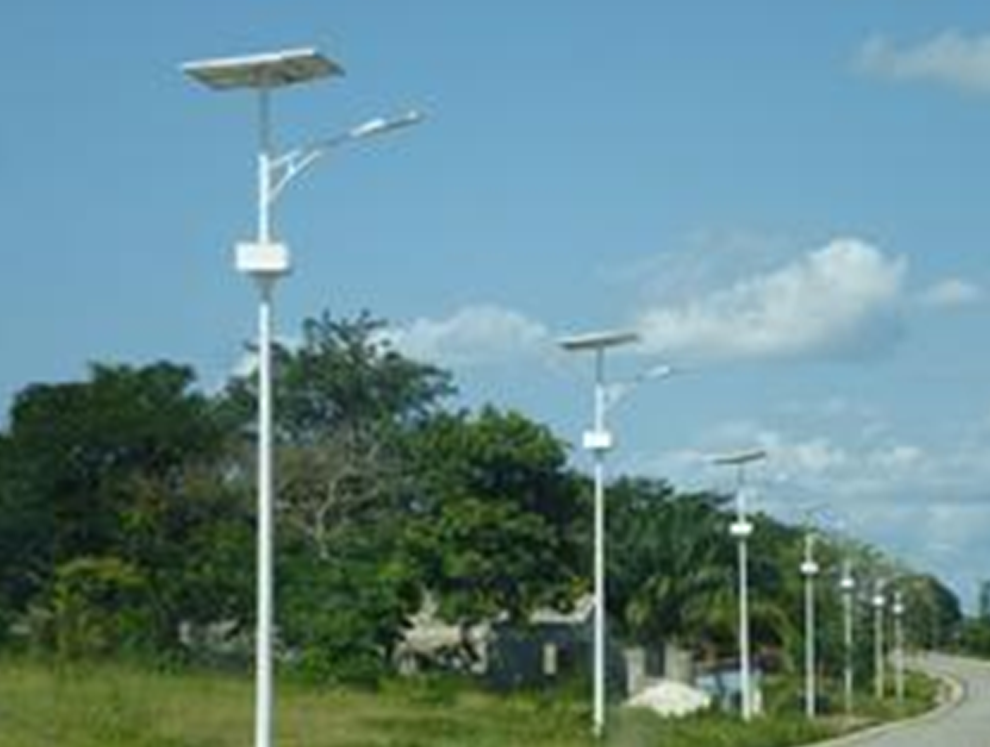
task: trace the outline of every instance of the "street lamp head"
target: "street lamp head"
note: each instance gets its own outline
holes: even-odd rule
[[[848,558],[843,561],[840,582],[840,589],[844,592],[850,594],[856,589],[856,580],[853,571],[852,563]]]
[[[875,579],[872,600],[873,605],[877,610],[881,610],[887,605],[887,600],[885,595],[887,583],[885,579]]]
[[[562,337],[558,340],[558,344],[564,349],[571,352],[590,350],[596,351],[640,341],[640,336],[637,332],[630,330],[609,330]]]
[[[397,117],[388,119],[381,117],[369,120],[349,130],[347,136],[351,139],[361,139],[375,136],[420,123],[425,118],[421,112],[412,110]]]
[[[226,90],[242,88],[267,89],[303,83],[324,77],[343,74],[344,70],[340,65],[312,48],[301,48],[245,56],[211,59],[189,62],[182,65],[183,72],[213,90]]]
[[[905,611],[905,607],[902,590],[898,589],[893,592],[893,597],[891,607],[891,612],[895,617],[899,617],[903,615]]]

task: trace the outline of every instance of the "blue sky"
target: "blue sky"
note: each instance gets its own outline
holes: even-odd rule
[[[559,334],[605,327],[636,327],[644,344],[612,361],[610,373],[621,380],[661,360],[682,366],[686,374],[636,388],[611,413],[620,444],[611,462],[615,469],[670,477],[683,486],[726,487],[705,456],[729,448],[763,445],[772,457],[755,475],[760,507],[793,519],[810,503],[826,502],[851,530],[950,580],[965,598],[990,570],[990,359],[987,349],[990,213],[990,8],[979,2],[902,3],[686,2],[376,2],[365,0],[62,3],[8,0],[0,29],[5,64],[0,72],[0,194],[5,272],[0,273],[0,402],[30,383],[80,378],[88,361],[146,362],[163,357],[194,364],[207,386],[217,386],[237,364],[254,327],[254,291],[231,265],[231,247],[253,233],[254,107],[249,96],[200,90],[178,72],[185,60],[315,44],[346,66],[346,77],[280,94],[275,109],[278,139],[286,148],[384,114],[420,107],[430,116],[420,128],[337,152],[288,190],[278,208],[277,230],[293,251],[296,273],[279,287],[278,330],[290,339],[306,315],[370,311],[389,320],[395,345],[455,370],[464,402],[518,407],[577,443],[591,410],[589,362],[555,352]]]

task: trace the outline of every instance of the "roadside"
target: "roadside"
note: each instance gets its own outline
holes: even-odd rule
[[[926,724],[935,723],[947,718],[966,702],[969,690],[968,683],[959,673],[959,662],[972,663],[971,660],[964,660],[937,654],[925,654],[911,658],[908,662],[909,669],[919,672],[938,681],[939,685],[937,701],[933,708],[919,715],[889,721],[857,730],[839,737],[822,742],[814,742],[814,747],[845,747],[849,745],[871,744],[888,735],[910,730]],[[941,747],[956,747],[949,742]]]

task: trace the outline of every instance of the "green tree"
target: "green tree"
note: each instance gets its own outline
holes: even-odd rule
[[[706,493],[679,493],[662,480],[622,478],[609,489],[608,538],[610,613],[619,621],[626,636],[642,643],[676,642],[708,659],[735,657],[737,650],[738,608],[737,548],[727,529],[734,518],[725,497]],[[754,652],[771,656],[785,666],[792,660],[788,653],[799,627],[797,557],[791,549],[799,532],[764,515],[757,515],[750,557],[750,626]]]
[[[955,593],[936,577],[930,574],[911,574],[897,582],[904,592],[904,602],[905,610],[904,621],[907,644],[927,649],[944,649],[954,644],[959,634],[963,619],[960,601]]]
[[[289,536],[300,536],[320,555],[328,559],[340,537],[365,525],[377,523],[402,510],[400,502],[409,480],[404,464],[407,438],[417,425],[433,416],[453,389],[448,372],[410,360],[391,348],[384,333],[384,323],[364,313],[353,320],[337,320],[327,314],[304,321],[301,345],[278,350],[275,376],[279,519]],[[225,410],[239,420],[241,432],[250,435],[255,397],[253,376],[232,381],[227,394]]]
[[[610,487],[608,519],[608,598],[612,615],[621,623],[626,635],[643,643],[676,642],[683,646],[705,650],[724,649],[733,640],[734,620],[734,547],[725,530],[724,499],[710,494],[677,494],[669,484],[658,480],[622,478]]]
[[[297,653],[296,661],[307,673],[326,679],[371,679],[383,671],[412,611],[419,605],[418,585],[401,560],[401,540],[407,523],[413,480],[407,457],[412,432],[438,412],[442,402],[453,390],[447,372],[410,360],[390,347],[382,322],[366,314],[342,321],[325,315],[304,321],[301,344],[278,349],[275,371],[277,472],[278,586],[281,636],[285,645]],[[232,381],[224,405],[244,435],[251,435],[255,380],[251,377]],[[245,442],[244,454],[253,454],[252,443]],[[250,455],[244,460],[245,472],[251,472]]]
[[[411,505],[415,513],[407,544],[427,589],[436,596],[441,616],[466,628],[473,623],[502,616],[518,622],[539,606],[562,606],[572,602],[583,583],[575,523],[580,512],[579,481],[565,469],[566,456],[562,443],[547,429],[514,412],[502,412],[488,406],[474,417],[464,413],[439,416],[425,425],[413,440],[414,472],[420,477],[421,485]]]
[[[55,605],[59,569],[71,568],[78,559],[98,558],[134,569],[149,585],[142,603],[148,606],[156,640],[164,647],[176,645],[180,623],[188,619],[221,615],[229,598],[211,585],[207,590],[193,580],[217,563],[217,520],[237,522],[244,513],[238,497],[224,487],[225,435],[209,398],[195,390],[192,369],[165,362],[142,367],[95,365],[88,381],[29,387],[18,395],[13,406],[0,472],[0,494],[12,520],[8,530],[13,540],[0,549],[6,594],[23,613],[30,604],[50,609]],[[236,571],[240,560],[227,567]]]

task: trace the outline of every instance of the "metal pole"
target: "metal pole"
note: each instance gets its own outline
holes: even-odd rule
[[[901,592],[897,591],[895,595],[893,610],[894,616],[894,631],[896,652],[895,657],[896,668],[895,672],[896,676],[896,696],[898,704],[902,704],[904,700],[904,656],[905,658],[904,647],[903,614],[904,609]]]
[[[273,499],[271,349],[272,327],[272,300],[276,276],[258,274],[257,278],[260,293],[259,316],[258,416],[259,420],[258,444],[257,597],[255,747],[271,747],[273,734],[273,665],[272,661],[273,613]],[[269,101],[269,90],[263,86],[259,91],[260,150],[258,161],[258,244],[264,244],[270,241],[270,161],[271,155]]]
[[[805,674],[806,678],[805,695],[805,703],[806,715],[810,718],[814,718],[816,714],[816,683],[815,670],[816,666],[815,631],[815,596],[814,579],[818,569],[813,556],[813,550],[814,534],[808,533],[805,537],[805,559],[802,565],[801,569],[805,577]]]
[[[848,561],[844,565],[844,570],[842,581],[844,624],[843,636],[844,640],[844,704],[846,716],[851,716],[853,709],[854,686],[853,659],[853,648],[854,644],[853,631],[853,596],[854,584]]]
[[[745,722],[751,720],[753,713],[751,678],[749,616],[748,583],[748,536],[750,528],[746,518],[744,475],[744,468],[741,464],[738,469],[737,492],[737,521],[736,532],[738,539],[739,610],[740,681],[742,716]]]
[[[259,100],[259,144],[258,167],[258,215],[257,240],[259,244],[269,243],[271,236],[271,218],[270,214],[271,198],[271,162],[272,156],[270,98],[270,91],[266,86],[258,89]]]
[[[739,569],[739,616],[740,682],[742,701],[742,716],[745,721],[751,720],[753,711],[750,666],[750,648],[748,594],[748,545],[745,537],[741,537],[739,541],[738,553]]]
[[[605,450],[601,448],[594,450],[594,532],[595,536],[594,567],[594,608],[595,612],[593,694],[593,734],[599,738],[604,734],[605,720],[605,629],[606,624],[605,555],[605,508],[604,504]],[[596,350],[596,366],[594,416],[594,432],[601,434],[605,431],[606,392],[604,382],[604,350],[600,348]]]
[[[883,613],[884,599],[882,593],[882,586],[878,583],[876,589],[876,593],[874,597],[874,655],[875,677],[875,694],[878,699],[883,699],[885,692],[885,674]]]
[[[805,632],[806,640],[805,664],[806,672],[806,715],[812,719],[816,714],[815,651],[815,626],[814,581],[812,577],[808,576],[805,582],[805,588],[806,628]]]

